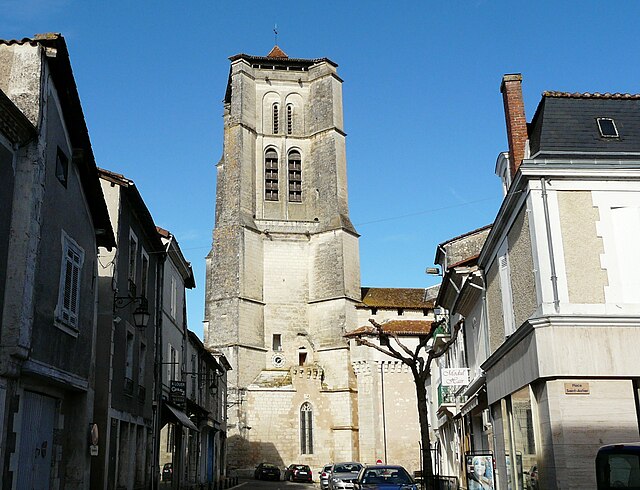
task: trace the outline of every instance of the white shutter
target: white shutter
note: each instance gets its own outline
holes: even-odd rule
[[[63,231],[63,254],[61,268],[60,288],[57,319],[68,325],[77,328],[80,308],[80,297],[81,273],[84,257],[84,251],[69,237]]]
[[[515,331],[515,322],[513,310],[513,301],[510,276],[510,271],[508,253],[508,246],[506,238],[498,251],[498,261],[503,313],[505,338],[509,336]]]

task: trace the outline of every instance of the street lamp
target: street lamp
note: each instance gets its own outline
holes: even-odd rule
[[[128,296],[121,297],[117,296],[117,290],[114,294],[113,310],[114,314],[119,309],[125,308],[133,303],[138,303],[138,305],[133,312],[134,325],[138,328],[143,329],[147,327],[150,318],[150,314],[148,308],[148,300],[143,296],[136,297]]]

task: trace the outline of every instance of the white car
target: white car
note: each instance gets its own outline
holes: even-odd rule
[[[328,490],[329,488],[329,483],[330,473],[333,466],[332,464],[328,464],[323,467],[323,468],[319,475],[320,482],[320,486],[321,490]]]
[[[357,478],[360,471],[363,467],[362,463],[354,462],[344,462],[340,463],[336,463],[332,466],[329,478],[329,490],[338,490],[353,489],[354,487],[353,483]]]

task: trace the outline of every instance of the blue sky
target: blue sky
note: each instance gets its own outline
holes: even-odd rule
[[[222,102],[229,70],[228,57],[241,52],[265,56],[274,45],[273,24],[279,25],[278,43],[289,56],[304,58],[327,57],[338,63],[343,89],[351,218],[360,234],[362,286],[393,287],[425,287],[436,282],[423,271],[433,263],[437,243],[492,222],[501,202],[500,182],[494,174],[496,156],[507,147],[499,84],[504,73],[522,72],[527,119],[531,119],[543,90],[640,93],[640,56],[638,52],[640,1],[443,1],[269,1],[184,0],[180,1],[0,0],[0,37],[7,39],[28,37],[41,32],[60,32],[65,36],[98,165],[135,180],[157,224],[173,232],[195,271],[197,288],[188,294],[189,327],[202,336],[205,258],[210,248],[214,216],[215,166],[222,153]]]

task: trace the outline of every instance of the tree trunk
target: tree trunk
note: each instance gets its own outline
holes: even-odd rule
[[[414,381],[416,385],[417,402],[420,428],[420,435],[422,455],[422,466],[421,470],[424,488],[428,490],[432,490],[435,488],[433,476],[429,429],[427,398],[427,392],[425,384],[425,380],[426,376],[420,376],[414,371]]]

